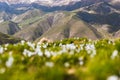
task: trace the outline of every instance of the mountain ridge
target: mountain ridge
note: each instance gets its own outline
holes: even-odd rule
[[[10,35],[30,41],[39,41],[40,39],[45,37],[46,38],[53,40],[60,40],[65,38],[80,37],[84,37],[92,39],[111,38],[116,38],[120,36],[119,34],[120,32],[120,23],[119,25],[120,19],[120,8],[114,4],[116,3],[112,1],[114,0],[79,0],[68,0],[68,3],[66,2],[65,6],[61,1],[67,1],[67,0],[55,0],[56,3],[57,1],[57,5],[53,4],[54,5],[44,5],[38,2],[35,3],[34,1],[31,3],[20,3],[12,4],[5,3],[5,1],[1,0],[0,1],[2,1],[4,2],[0,2],[0,24],[4,23],[5,22],[13,22],[14,25],[10,26],[7,25],[9,24],[4,25],[0,25],[1,28],[6,27],[6,29],[5,31],[2,32]],[[6,33],[6,30],[7,30],[11,32],[13,34]],[[69,1],[76,1],[74,2],[69,3]],[[11,29],[14,30],[12,31],[11,30]]]
[[[41,5],[52,6],[60,6],[64,5],[73,4],[82,0],[0,0],[0,2],[5,2],[10,5],[11,4],[22,4],[27,3],[25,4],[37,3]]]

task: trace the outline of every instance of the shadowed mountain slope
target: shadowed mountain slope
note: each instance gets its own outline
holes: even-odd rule
[[[43,36],[41,37],[45,37],[49,38],[48,37],[52,39],[53,37],[53,40],[64,39],[62,38],[78,37],[85,37],[93,39],[96,39],[101,38],[100,34],[98,34],[98,32],[93,27],[81,20],[75,15],[77,14],[75,14],[71,12],[72,13],[64,12],[54,12],[56,13],[52,13],[48,14],[38,21],[34,23],[30,26],[25,28],[14,35],[15,37],[19,37],[24,39],[27,40],[33,41],[37,39],[37,38]],[[32,35],[29,35],[30,34]]]
[[[0,23],[0,32],[4,33],[5,34],[13,35],[14,34],[20,30],[19,26],[17,25],[18,24],[11,21],[8,21]]]
[[[20,42],[21,40],[17,38],[15,38],[11,36],[4,34],[0,32],[0,46],[1,44],[12,43],[10,44]]]

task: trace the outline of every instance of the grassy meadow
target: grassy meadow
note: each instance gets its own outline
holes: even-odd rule
[[[70,39],[66,39],[49,43],[48,42],[40,43],[34,43],[23,41],[19,43],[15,44],[5,44],[0,46],[0,80],[120,80],[120,41],[119,39],[115,40],[109,40],[105,39],[101,40],[89,40],[85,38],[72,38]]]

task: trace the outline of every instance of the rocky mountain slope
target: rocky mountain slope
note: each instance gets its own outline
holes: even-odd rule
[[[48,38],[52,40],[59,40],[64,38],[79,37],[86,37],[91,39],[110,38],[115,38],[120,37],[119,33],[120,31],[120,23],[119,25],[120,19],[120,13],[119,0],[72,0],[43,0],[32,0],[28,2],[28,0],[21,0],[23,1],[17,0],[17,3],[16,0],[0,0],[0,28],[1,28],[0,32],[7,34],[13,35],[13,36],[25,39],[26,40],[33,41],[37,40],[38,42],[39,40],[40,39],[44,37]]]
[[[23,38],[26,40],[34,41],[35,40],[40,37],[43,38],[41,37],[46,37],[53,40],[57,40],[65,38],[78,37],[85,37],[93,39],[96,39],[101,38],[100,35],[93,27],[81,20],[77,17],[76,18],[76,14],[72,13],[64,12],[54,12],[56,13],[51,13],[46,15],[39,20],[32,24],[28,27],[27,27],[22,30],[18,32],[13,36]],[[28,35],[31,34],[33,35]]]
[[[11,21],[8,21],[0,23],[0,32],[4,33],[5,34],[13,35],[14,34],[20,30],[19,26],[17,25],[18,24]]]
[[[117,32],[118,30],[119,32],[120,26],[119,22],[120,20],[120,10],[119,10],[115,8],[111,5],[105,2],[99,2],[101,3],[97,3],[83,8],[77,11],[78,17],[85,21],[86,22],[90,24],[100,32],[104,35],[105,38],[110,38],[115,36],[113,34]]]
[[[4,34],[0,32],[0,45],[3,44],[11,43],[11,44],[15,43],[20,42],[21,39],[17,38]]]

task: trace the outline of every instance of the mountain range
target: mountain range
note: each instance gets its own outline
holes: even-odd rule
[[[65,38],[80,37],[84,37],[92,39],[111,38],[116,38],[120,37],[120,11],[120,0],[43,0],[0,0],[0,32],[3,34],[5,34],[13,36],[17,38],[19,38],[30,41],[38,41],[42,38],[47,38],[53,40],[60,40]]]
[[[30,4],[35,3],[46,6],[59,6],[66,5],[73,4],[82,0],[0,0],[1,2],[5,2],[9,4]]]

